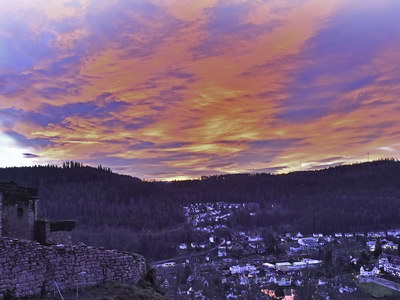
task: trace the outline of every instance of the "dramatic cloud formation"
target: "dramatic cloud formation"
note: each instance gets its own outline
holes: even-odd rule
[[[0,0],[0,166],[58,163],[65,160],[75,160],[94,165],[100,164],[110,166],[115,171],[153,179],[182,179],[211,174],[243,172],[283,172],[321,168],[356,161],[383,157],[398,157],[400,146],[400,75],[398,50],[400,46],[400,2],[396,0],[215,0],[193,1],[163,0],[80,0],[16,1]]]

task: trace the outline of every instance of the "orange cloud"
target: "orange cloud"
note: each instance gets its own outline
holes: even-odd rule
[[[368,151],[371,158],[394,156],[399,149],[398,92],[398,73],[395,67],[398,63],[398,17],[391,13],[399,5],[393,1],[378,11],[372,1],[367,1],[361,6],[355,1],[329,0],[289,1],[197,1],[190,3],[172,0],[110,1],[79,0],[75,1],[49,1],[45,3],[20,3],[4,9],[0,16],[0,43],[7,45],[0,70],[0,132],[19,147],[19,153],[32,153],[39,156],[25,155],[25,160],[46,163],[72,159],[111,166],[114,170],[142,177],[160,179],[189,178],[216,173],[269,171],[282,172],[328,166],[341,163],[364,160]],[[374,34],[376,30],[387,33],[381,37]],[[371,22],[378,19],[383,21],[376,26]]]

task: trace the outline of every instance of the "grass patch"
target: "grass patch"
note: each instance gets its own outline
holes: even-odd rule
[[[105,283],[79,289],[79,300],[152,300],[166,300],[167,298],[156,291],[152,285],[145,281],[141,281],[138,285],[134,286],[116,283]],[[65,300],[76,300],[76,289],[69,289],[71,290],[62,291],[63,296]],[[35,297],[27,297],[22,299],[31,300],[48,300],[61,299],[57,294],[55,298],[51,295],[52,296],[42,297],[39,296]]]
[[[365,282],[363,283],[358,283],[357,285],[359,289],[363,292],[372,296],[372,297],[379,298],[383,298],[392,297],[395,299],[399,299],[400,295],[400,293],[391,289],[385,287],[371,282]]]

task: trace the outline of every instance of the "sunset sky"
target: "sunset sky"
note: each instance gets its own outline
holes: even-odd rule
[[[117,172],[148,179],[162,180],[196,178],[203,175],[244,172],[284,173],[296,170],[316,169],[347,163],[363,161],[387,157],[400,158],[400,0],[105,0],[0,0],[0,167],[56,163],[71,159],[95,166],[101,164]]]

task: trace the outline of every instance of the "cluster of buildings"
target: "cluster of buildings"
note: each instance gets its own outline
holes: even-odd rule
[[[184,213],[194,232],[198,233],[202,240],[177,245],[181,258],[157,267],[157,280],[170,297],[176,299],[288,299],[296,299],[296,294],[303,289],[306,283],[317,287],[318,295],[326,298],[330,289],[340,294],[355,293],[357,289],[352,277],[343,276],[343,281],[333,283],[324,273],[325,263],[321,253],[327,249],[339,248],[349,244],[358,244],[358,251],[365,251],[373,257],[371,251],[374,251],[378,241],[384,252],[397,251],[398,247],[396,239],[400,238],[400,230],[361,232],[338,232],[330,234],[314,233],[305,235],[299,232],[274,235],[275,247],[279,249],[278,253],[271,253],[271,240],[255,229],[239,230],[228,226],[230,217],[237,212],[248,213],[250,218],[260,212],[260,207],[253,203],[229,203],[220,202],[191,204],[184,207]],[[376,264],[358,265],[360,277],[373,277],[383,273],[400,277],[400,259],[396,255],[382,254]],[[349,265],[357,263],[356,254],[346,250],[335,255],[334,259],[340,258]]]

